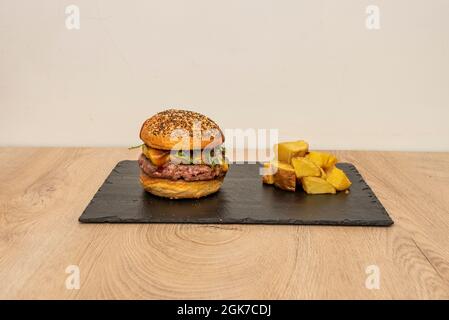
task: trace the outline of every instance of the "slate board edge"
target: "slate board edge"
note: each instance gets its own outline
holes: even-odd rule
[[[367,191],[372,198],[373,198],[373,202],[381,209],[384,217],[390,221],[384,225],[389,226],[395,224],[391,217],[388,213],[386,209],[379,200],[374,192],[368,184],[361,174],[353,164],[349,163],[342,163],[348,165],[350,169],[351,170],[359,177],[360,177],[361,181],[365,186]]]
[[[126,224],[139,224],[143,223],[166,224],[206,224],[213,225],[211,224],[248,225],[296,225],[319,226],[349,226],[356,227],[360,226],[367,227],[365,226],[376,227],[384,227],[392,225],[392,223],[386,222],[381,220],[368,222],[360,220],[353,220],[349,222],[343,221],[338,222],[334,221],[326,221],[322,220],[315,222],[305,221],[296,219],[296,220],[289,222],[280,222],[277,220],[267,220],[263,221],[255,220],[229,220],[217,222],[216,221],[200,220],[194,221],[196,222],[182,220],[164,221],[158,221],[153,219],[148,221],[140,219],[135,221],[131,219],[126,220],[114,218],[101,217],[97,220],[94,218],[89,218],[89,220],[85,221],[80,217],[79,221],[83,223],[104,223],[117,224],[121,223]]]

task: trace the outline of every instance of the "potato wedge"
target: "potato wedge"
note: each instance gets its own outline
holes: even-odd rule
[[[303,177],[301,180],[304,191],[308,194],[327,194],[329,193],[334,194],[336,193],[336,189],[329,183],[325,180],[321,178],[317,177]]]
[[[299,179],[303,177],[312,176],[319,177],[321,174],[320,168],[317,166],[311,161],[310,160],[303,157],[295,157],[291,159],[292,165],[294,168],[297,179]]]
[[[328,170],[327,175],[326,181],[330,183],[336,190],[342,191],[347,189],[351,186],[351,182],[344,172],[340,169],[336,167],[331,168],[333,169]]]
[[[273,173],[270,173],[263,175],[262,178],[263,183],[268,184],[274,184],[274,177]],[[271,163],[264,163],[263,166],[266,169],[271,170],[271,167],[272,169]]]
[[[325,169],[330,169],[334,167],[338,161],[337,157],[331,154],[329,154],[329,157],[324,168]]]
[[[308,151],[309,146],[308,143],[302,140],[297,141],[279,143],[274,146],[275,153],[278,161],[281,161],[286,163],[291,164],[291,159],[294,157],[304,157]]]
[[[281,189],[289,191],[296,191],[296,176],[294,168],[289,164],[278,161],[274,161],[270,163],[275,171],[273,177],[275,186]]]
[[[337,158],[333,155],[328,153],[312,151],[313,152],[308,153],[305,157],[314,163],[319,167],[325,169],[329,169],[333,167],[337,162]]]

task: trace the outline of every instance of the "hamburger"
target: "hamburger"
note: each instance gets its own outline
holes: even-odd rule
[[[208,117],[199,113],[191,111],[170,109],[157,113],[144,122],[140,131],[140,138],[143,142],[142,153],[139,157],[138,163],[140,168],[140,182],[144,190],[154,195],[173,199],[190,198],[199,198],[209,195],[218,191],[228,170],[228,164],[225,157],[224,142],[224,135],[218,125]]]

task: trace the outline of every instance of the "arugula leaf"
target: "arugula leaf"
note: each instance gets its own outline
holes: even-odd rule
[[[132,146],[127,149],[130,150],[131,150],[139,148],[143,146],[145,144],[143,143],[141,144],[136,146]]]

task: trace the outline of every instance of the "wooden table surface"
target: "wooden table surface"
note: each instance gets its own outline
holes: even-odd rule
[[[118,160],[136,159],[138,151],[118,148],[0,148],[0,298],[12,299],[31,298],[93,299],[98,298],[147,298],[154,299],[177,298],[310,299],[325,298],[398,299],[449,298],[449,153],[357,152],[336,152],[340,160],[354,163],[396,222],[392,227],[271,226],[253,225],[105,224],[80,224],[77,219]],[[66,289],[66,268],[70,265],[80,266],[80,290]],[[380,289],[368,289],[365,284],[367,277],[366,268],[371,265],[379,267]]]

